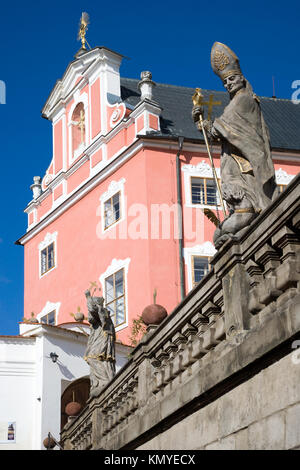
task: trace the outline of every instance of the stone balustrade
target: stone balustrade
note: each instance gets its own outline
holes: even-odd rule
[[[160,430],[171,426],[183,416],[208,403],[224,390],[230,389],[230,381],[235,384],[244,377],[245,369],[300,332],[300,317],[296,315],[294,306],[300,304],[300,175],[298,175],[281,195],[262,213],[255,219],[247,231],[238,239],[228,241],[211,261],[212,269],[159,326],[150,325],[145,335],[133,352],[129,361],[105,388],[99,397],[90,400],[87,407],[75,421],[63,429],[61,442],[65,448],[82,449],[107,449],[136,448],[156,433],[159,425]]]
[[[69,439],[65,448],[67,450],[73,449],[82,450],[86,450],[91,448],[92,444],[92,415],[89,408],[85,408],[79,416],[70,418],[66,425],[64,429],[69,433]]]

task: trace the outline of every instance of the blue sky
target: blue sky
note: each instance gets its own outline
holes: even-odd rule
[[[87,11],[91,19],[88,37],[90,46],[105,46],[126,56],[121,67],[121,76],[138,79],[142,70],[151,70],[154,81],[178,85],[221,90],[222,84],[212,71],[210,65],[210,48],[215,41],[223,42],[232,48],[239,57],[242,69],[258,95],[269,96],[273,95],[272,76],[274,76],[276,97],[291,99],[292,90],[291,83],[300,78],[299,41],[299,21],[300,7],[298,2],[240,1],[223,2],[216,0],[212,2],[155,0],[145,2],[117,0],[110,2],[67,0],[44,2],[31,1],[25,2],[1,2],[1,56],[0,79],[6,83],[6,104],[0,106],[1,205],[2,209],[0,231],[0,335],[18,334],[18,322],[23,318],[23,248],[13,244],[26,230],[26,217],[23,210],[31,198],[30,186],[34,175],[44,175],[52,156],[51,123],[41,118],[41,110],[56,80],[61,76],[81,44],[76,39],[81,11]]]

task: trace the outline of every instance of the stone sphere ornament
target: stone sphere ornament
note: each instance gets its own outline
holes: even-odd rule
[[[144,309],[141,316],[142,316],[143,321],[147,326],[151,324],[155,325],[159,325],[167,316],[168,315],[166,309],[162,306],[158,304],[151,304]]]
[[[73,401],[67,404],[65,408],[65,411],[68,416],[77,416],[80,412],[82,408],[82,406],[80,403]]]
[[[49,438],[48,436],[43,440],[43,444],[46,449],[53,449],[56,445],[56,443],[52,437]]]
[[[76,322],[83,322],[84,320],[84,314],[81,312],[77,312],[74,314],[74,318]]]

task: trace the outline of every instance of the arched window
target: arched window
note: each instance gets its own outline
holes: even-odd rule
[[[75,108],[72,115],[72,144],[73,154],[81,147],[85,145],[86,140],[86,136],[85,115],[84,104],[80,101]]]

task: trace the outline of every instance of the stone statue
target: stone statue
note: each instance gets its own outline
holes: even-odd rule
[[[203,127],[210,138],[221,141],[221,188],[222,196],[227,204],[229,214],[216,230],[214,236],[214,242],[217,249],[227,240],[234,237],[240,230],[245,229],[258,214],[268,206],[278,193],[275,178],[275,173],[271,155],[269,132],[261,111],[259,98],[254,94],[251,85],[242,74],[239,64],[239,60],[232,50],[223,44],[217,42],[212,46],[211,57],[211,63],[213,70],[222,80],[224,85],[230,96],[230,102],[226,107],[222,115],[213,122],[204,120]],[[203,113],[203,106],[194,106],[192,112],[193,122],[198,122]]]
[[[90,366],[90,380],[91,382],[90,397],[98,396],[103,387],[115,376],[115,328],[109,312],[103,305],[104,301],[103,297],[92,297],[88,289],[85,293],[87,301],[88,313],[88,320],[91,326],[91,330],[88,341],[87,347],[84,358]]]

